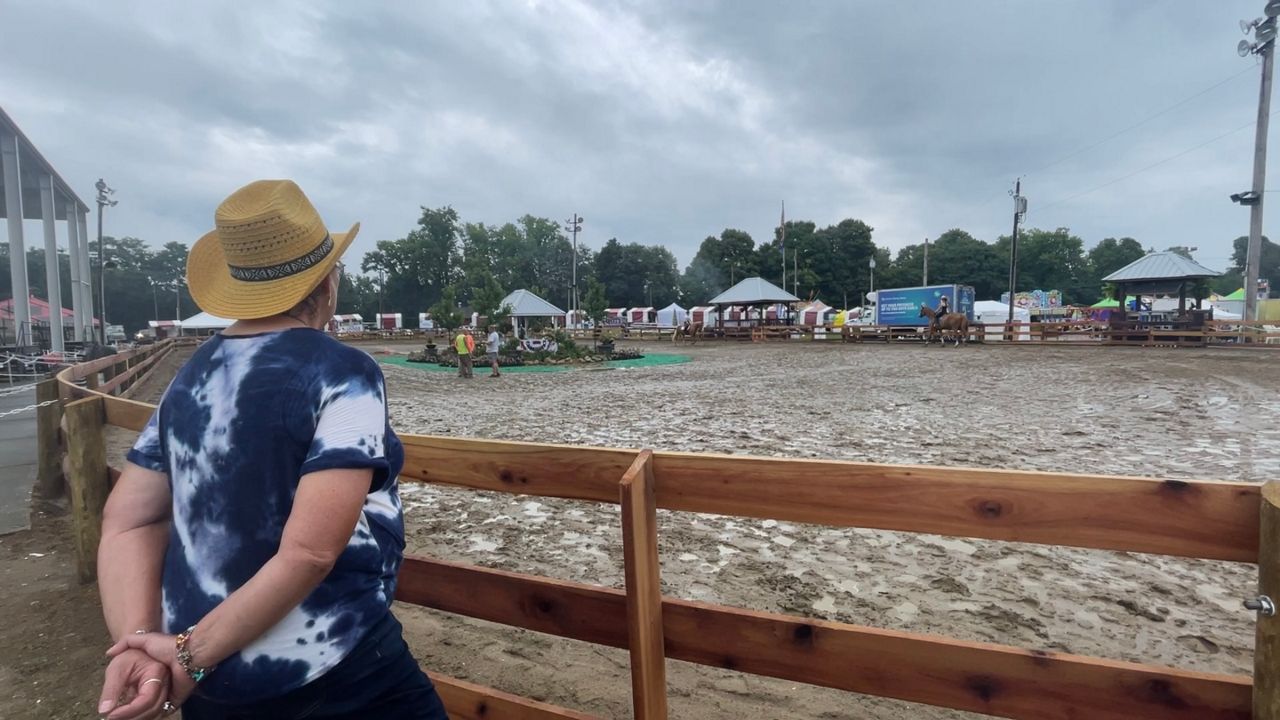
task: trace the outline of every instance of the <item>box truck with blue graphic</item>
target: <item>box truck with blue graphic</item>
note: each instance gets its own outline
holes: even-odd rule
[[[940,299],[945,295],[949,300],[950,312],[964,313],[970,321],[974,322],[974,308],[975,294],[972,286],[949,284],[907,288],[885,289],[876,291],[875,318],[876,324],[898,327],[924,327],[928,325],[928,318],[920,316],[920,305],[926,305],[934,309],[938,307]]]

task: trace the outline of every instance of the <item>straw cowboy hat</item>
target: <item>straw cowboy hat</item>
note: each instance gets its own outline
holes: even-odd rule
[[[259,180],[243,187],[224,200],[215,211],[215,229],[198,240],[190,251],[187,264],[187,281],[192,297],[202,310],[227,319],[259,319],[288,311],[311,293],[335,266],[359,231],[358,222],[345,233],[329,233],[321,218],[301,189],[290,180]]]

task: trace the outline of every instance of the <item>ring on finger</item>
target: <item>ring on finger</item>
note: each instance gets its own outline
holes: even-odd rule
[[[163,681],[159,678],[150,678],[145,680],[141,683],[141,687],[145,687],[147,685],[151,683],[160,683]]]
[[[167,715],[174,713],[178,709],[176,705],[170,701],[166,700],[163,704],[161,709],[164,714]]]

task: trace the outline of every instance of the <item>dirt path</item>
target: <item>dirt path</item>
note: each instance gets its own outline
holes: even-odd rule
[[[1280,409],[1280,383],[1271,354],[1155,350],[939,348],[705,344],[692,348],[690,364],[643,369],[461,380],[449,374],[388,367],[393,424],[402,432],[748,454],[1259,481],[1280,472],[1280,433],[1271,420]],[[663,512],[660,519],[664,593],[680,597],[892,628],[1220,672],[1248,673],[1252,646],[1252,620],[1237,604],[1255,583],[1252,566],[1233,564]],[[36,516],[31,531],[0,538],[0,614],[0,697],[14,697],[0,715],[20,719],[89,717],[105,640],[94,591],[75,585],[66,528],[60,519]],[[621,551],[616,507],[405,485],[409,549],[447,559],[620,587]],[[629,716],[625,653],[400,605],[413,648],[425,667],[609,717]],[[974,716],[673,662],[669,667],[673,718],[958,718]],[[159,375],[138,399],[154,399],[167,381]],[[128,433],[113,438],[113,454],[128,446]]]

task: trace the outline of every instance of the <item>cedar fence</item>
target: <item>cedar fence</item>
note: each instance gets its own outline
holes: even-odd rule
[[[1280,618],[1259,613],[1253,678],[984,643],[695,602],[660,595],[656,509],[809,523],[1253,563],[1259,566],[1259,594],[1280,598],[1280,485],[1215,482],[653,452],[406,435],[402,481],[621,505],[625,590],[409,556],[400,573],[397,598],[406,603],[630,651],[634,717],[650,720],[666,717],[665,661],[669,658],[746,673],[1006,718],[1211,720],[1252,718],[1280,720]],[[141,430],[155,407],[123,396],[175,344],[171,341],[137,352],[71,367],[56,378],[65,403],[67,467],[81,579],[93,581],[102,509],[113,476],[104,448],[105,425]],[[433,673],[451,716],[465,720],[587,719],[591,716]]]

